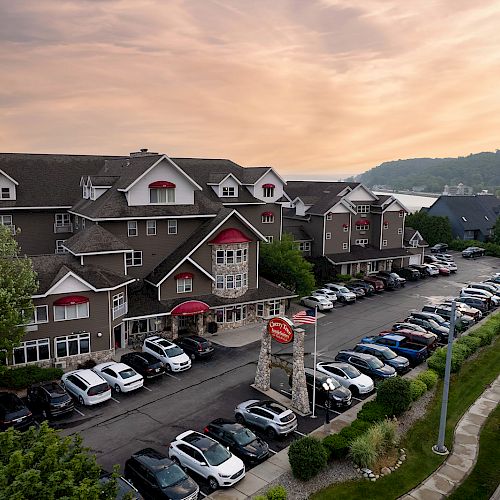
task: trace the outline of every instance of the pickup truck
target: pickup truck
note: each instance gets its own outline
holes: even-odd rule
[[[407,358],[413,366],[415,366],[423,362],[429,355],[427,347],[408,341],[404,336],[396,334],[386,334],[388,335],[371,336],[365,337],[360,341],[363,343],[371,343],[388,347],[397,354]]]
[[[429,332],[423,333],[407,328],[392,327],[394,328],[390,331],[384,331],[380,333],[380,335],[395,334],[400,335],[404,337],[409,341],[413,343],[422,345],[428,347],[426,348],[430,351],[436,350],[437,346],[438,335]]]

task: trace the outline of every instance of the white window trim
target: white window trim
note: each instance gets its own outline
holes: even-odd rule
[[[232,186],[223,186],[221,192],[221,197],[237,197],[236,187]],[[229,193],[233,192],[232,193],[232,194]],[[225,192],[226,189],[226,194]]]
[[[364,245],[368,244],[368,239],[364,238],[360,238],[362,239],[356,239],[355,242],[356,245]]]
[[[157,221],[153,219],[154,220],[147,220],[146,223],[146,235],[148,236],[157,235]],[[151,228],[154,231],[150,232]]]
[[[402,228],[398,228],[398,233],[399,235],[403,234],[403,229]]]
[[[69,357],[80,355],[82,354],[80,346],[80,341],[88,338],[89,349],[88,353],[92,352],[91,349],[91,342],[90,333],[80,333],[78,334],[72,334],[72,335],[56,337],[54,340],[54,356],[58,359],[57,352],[58,354],[57,347],[58,343],[66,343],[66,356],[63,356],[64,358]],[[69,355],[69,342],[75,340],[77,341],[78,349],[78,353]],[[87,352],[83,353],[86,354]]]
[[[138,223],[136,220],[132,220],[127,222],[127,233],[128,237],[137,237],[138,235]]]
[[[326,220],[332,220],[332,213],[330,212],[326,214]]]
[[[356,230],[365,231],[369,230],[370,228],[370,226],[368,225],[356,225],[355,228]]]
[[[382,240],[382,246],[385,247],[387,246],[388,242],[388,240],[384,240],[386,239]]]
[[[273,243],[274,239],[274,236],[270,235],[268,235],[267,237],[266,235],[266,240],[268,240],[264,243],[269,243],[269,244]]]
[[[57,254],[61,254],[68,253],[68,251],[63,247],[62,246],[65,242],[67,240],[56,240],[56,244],[55,253]]]
[[[348,248],[348,243],[344,242],[342,248],[345,250],[349,249]]]
[[[58,227],[62,227],[69,226],[71,221],[69,213],[56,213],[55,216],[55,226]]]
[[[366,214],[370,213],[370,205],[359,205],[357,208],[357,213],[360,214]]]
[[[177,219],[169,219],[167,223],[167,234],[177,234],[178,232],[178,224]]]
[[[43,338],[30,341],[21,342],[21,344],[13,349],[12,357],[13,365],[18,366],[35,363],[51,359],[50,354],[50,338]],[[37,359],[33,361],[27,361],[27,349],[30,347],[36,347],[37,351]],[[20,363],[16,363],[14,353],[18,350],[24,350],[24,357],[25,361]],[[48,347],[48,358],[40,358],[39,351],[39,347],[43,345]]]
[[[270,224],[275,222],[275,218],[274,215],[262,215],[261,220],[262,223],[265,224]]]
[[[193,279],[191,278],[183,278],[181,279],[177,279],[176,281],[176,285],[177,293],[191,293],[193,290]]]
[[[34,306],[33,313],[33,315],[34,321],[25,324],[28,326],[29,325],[48,323],[48,306],[46,305],[41,305],[37,306]],[[42,321],[38,319],[38,315],[37,310],[41,308],[44,308],[46,312],[45,311],[45,316],[47,319]]]
[[[11,191],[10,187],[2,187],[0,190],[0,199],[3,200],[10,200],[11,198]],[[7,192],[8,196],[4,197],[4,191],[7,190]]]
[[[90,315],[90,311],[89,302],[84,302],[83,304],[79,304],[59,306],[53,306],[53,308],[54,322],[69,321],[83,319],[88,318]],[[76,306],[76,317],[72,318],[67,318],[67,308]],[[87,307],[86,315],[79,316],[79,310],[78,306],[86,303]],[[56,308],[64,308],[64,318],[58,319],[56,319]]]
[[[331,232],[326,232],[325,235],[325,239],[327,240],[331,240],[332,234]]]
[[[263,197],[266,198],[273,198],[275,194],[274,195],[275,188],[264,187],[263,190]]]
[[[387,222],[383,224],[383,229],[387,229],[389,228],[389,224]]]
[[[130,252],[126,252],[125,254],[125,258],[126,266],[129,267],[139,267],[143,265],[143,252],[141,251],[134,251]],[[134,263],[136,259],[136,257],[140,257],[140,263]],[[129,265],[128,261],[132,262]]]
[[[170,187],[172,188],[149,188],[149,204],[152,205],[164,205],[175,204],[176,195],[175,190],[176,188]],[[153,191],[165,191],[165,197],[166,201],[164,202],[160,202],[156,201],[156,202],[151,201]],[[169,193],[172,193],[171,200],[167,199],[169,198]]]

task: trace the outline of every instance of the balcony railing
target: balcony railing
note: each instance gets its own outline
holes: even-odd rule
[[[59,224],[55,223],[54,226],[54,233],[72,233],[73,231],[73,225],[72,223],[64,224]]]
[[[113,307],[112,312],[112,317],[114,321],[118,317],[122,316],[128,312],[128,304],[129,303],[125,302],[124,303],[118,306]]]

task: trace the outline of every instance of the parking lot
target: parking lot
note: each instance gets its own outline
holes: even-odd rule
[[[178,374],[168,374],[159,380],[147,383],[145,387],[133,393],[113,395],[113,400],[97,407],[77,407],[77,412],[70,418],[56,421],[55,425],[63,430],[64,435],[79,431],[87,445],[96,453],[98,462],[109,471],[114,464],[120,464],[122,471],[126,459],[134,452],[149,446],[168,452],[168,445],[175,436],[188,429],[203,431],[204,426],[217,417],[233,418],[233,409],[238,403],[250,399],[259,399],[263,396],[249,385],[253,382],[260,344],[255,342],[240,348],[227,348],[218,346],[213,360],[195,362],[189,371]],[[448,277],[437,277],[409,283],[405,288],[361,299],[355,305],[339,306],[319,319],[317,340],[318,350],[318,361],[332,359],[340,349],[352,346],[364,336],[374,334],[405,318],[410,309],[420,309],[424,304],[455,296],[462,286],[471,280],[484,279],[500,269],[500,259],[486,257],[471,261],[456,255],[459,272]],[[318,418],[298,417],[298,430],[284,439],[270,440],[265,438],[273,452],[279,451],[301,436],[323,424],[325,410],[318,405],[316,412]],[[283,370],[273,368],[271,376],[272,387],[283,394],[289,393],[288,377]],[[312,354],[314,341],[314,326],[308,325],[306,329],[305,351]],[[291,352],[291,347],[273,344],[273,353]],[[202,496],[208,492],[207,485],[199,478],[193,477],[201,486]],[[305,365],[313,367],[312,355],[306,355]],[[359,404],[362,398],[353,398],[353,404]]]

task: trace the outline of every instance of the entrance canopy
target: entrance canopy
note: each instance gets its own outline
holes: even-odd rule
[[[180,304],[174,307],[171,312],[171,316],[191,316],[202,313],[206,312],[211,308],[207,304],[201,301],[191,300],[192,301],[187,301]]]

